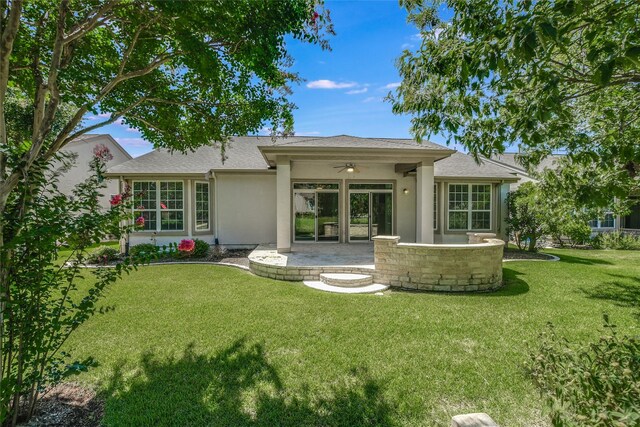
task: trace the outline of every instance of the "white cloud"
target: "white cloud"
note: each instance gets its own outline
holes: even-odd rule
[[[414,48],[414,45],[409,43],[404,43],[401,45],[401,49],[406,50],[404,49],[409,49]]]
[[[343,82],[339,83],[331,80],[321,79],[322,80],[317,80],[309,82],[306,86],[311,89],[339,89],[352,88],[358,85],[354,82]]]
[[[366,98],[361,102],[366,103],[377,102],[382,100],[382,99],[378,97],[371,96]]]
[[[102,113],[98,114],[98,117],[105,118],[107,118],[111,116],[111,114],[109,113]]]
[[[410,35],[410,40],[414,41],[418,41],[422,39],[423,37],[421,33],[417,33],[411,36]]]
[[[366,93],[368,91],[368,87],[364,87],[360,89],[354,89],[346,92],[346,94],[350,95]]]
[[[126,131],[131,132],[139,133],[138,132],[138,130],[134,128],[130,127],[129,126],[126,130]]]
[[[399,82],[393,82],[384,86],[384,89],[394,89],[400,86],[402,84]]]

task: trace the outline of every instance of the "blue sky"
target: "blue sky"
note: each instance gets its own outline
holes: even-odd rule
[[[406,11],[394,0],[384,1],[327,1],[326,6],[330,11],[337,36],[330,37],[331,51],[322,51],[319,47],[290,41],[288,47],[295,61],[293,68],[305,81],[293,87],[294,92],[290,99],[299,107],[295,112],[295,130],[297,135],[327,136],[345,134],[367,137],[386,137],[409,138],[410,117],[396,116],[391,111],[391,103],[382,101],[384,97],[400,80],[394,63],[404,49],[415,49],[420,43],[417,29],[406,22]],[[135,156],[145,153],[154,148],[142,139],[139,133],[123,124],[119,123],[102,128],[98,132],[109,133],[121,143],[125,149]],[[444,143],[444,139],[435,134],[430,139],[435,142]]]

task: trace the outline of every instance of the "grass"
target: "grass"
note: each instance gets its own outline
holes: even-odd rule
[[[501,425],[524,426],[547,425],[540,398],[523,369],[529,349],[547,322],[553,322],[560,333],[577,342],[598,337],[603,313],[607,311],[625,334],[640,334],[638,306],[640,301],[640,252],[557,250],[551,252],[562,257],[560,262],[505,262],[506,287],[496,293],[460,295],[394,292],[383,295],[338,295],[315,291],[298,284],[263,279],[232,268],[201,265],[146,266],[113,287],[103,302],[105,311],[80,327],[65,347],[78,359],[93,355],[101,364],[76,379],[97,388],[106,399],[105,425],[217,425],[221,426],[378,425],[428,426],[449,424],[451,415],[469,412],[487,412]]]

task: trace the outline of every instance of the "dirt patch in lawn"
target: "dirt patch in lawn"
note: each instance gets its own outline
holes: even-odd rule
[[[523,251],[516,249],[506,248],[503,255],[503,259],[508,260],[508,259],[521,260],[533,259],[536,260],[551,260],[555,258],[544,253]]]
[[[18,424],[21,426],[30,427],[57,426],[66,426],[95,427],[99,426],[104,414],[104,401],[98,397],[94,391],[75,383],[65,383],[56,386],[48,390],[43,396],[37,404],[34,416],[27,422]]]

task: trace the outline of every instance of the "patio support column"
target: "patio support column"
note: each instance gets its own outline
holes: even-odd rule
[[[433,203],[434,197],[434,168],[432,160],[426,160],[418,164],[416,178],[417,182],[416,189],[416,243],[434,243],[433,217],[434,209]]]
[[[282,158],[278,157],[277,162],[276,189],[277,195],[276,199],[277,235],[277,251],[280,253],[291,252],[291,200],[290,179],[291,167],[289,157]]]

